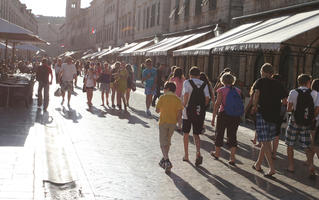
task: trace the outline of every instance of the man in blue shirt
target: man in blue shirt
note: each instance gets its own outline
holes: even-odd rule
[[[151,113],[149,109],[152,102],[153,95],[157,94],[156,93],[155,88],[156,88],[157,78],[157,73],[156,69],[152,66],[152,61],[149,57],[145,62],[146,66],[146,68],[147,69],[143,70],[142,77],[142,82],[146,81],[145,82],[145,86],[146,104],[146,114],[150,116],[151,116]]]

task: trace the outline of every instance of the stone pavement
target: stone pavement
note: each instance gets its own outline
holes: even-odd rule
[[[37,167],[36,162],[36,147],[37,133],[35,130],[35,108],[26,109],[23,106],[18,108],[0,108],[0,155],[1,159],[0,168],[0,199],[6,200],[9,199],[44,199],[42,194],[41,183],[37,178],[36,171]]]
[[[85,93],[82,93],[81,88],[76,88],[76,96],[72,96],[71,108],[60,105],[60,98],[52,96],[48,113],[37,112],[34,108],[27,110],[22,107],[18,109],[13,108],[0,110],[0,155],[5,162],[1,162],[0,185],[0,199],[57,199],[191,199],[319,199],[319,177],[315,180],[308,179],[304,164],[305,158],[304,153],[300,150],[295,151],[296,165],[296,174],[290,174],[285,171],[287,158],[285,151],[285,145],[281,140],[276,164],[277,172],[276,179],[267,179],[250,168],[258,154],[258,149],[251,145],[250,139],[254,136],[254,131],[243,126],[239,127],[238,138],[239,142],[237,160],[237,167],[228,166],[229,149],[225,147],[222,152],[220,161],[215,161],[208,153],[214,148],[213,141],[214,130],[209,124],[210,113],[207,117],[206,126],[207,132],[201,136],[202,152],[204,159],[203,165],[197,168],[193,165],[195,158],[195,148],[192,136],[190,140],[190,163],[182,162],[183,146],[182,135],[176,132],[173,137],[170,158],[174,166],[171,175],[167,176],[158,165],[161,155],[159,147],[157,120],[159,115],[153,113],[153,117],[146,117],[144,110],[144,97],[142,89],[138,89],[132,96],[131,102],[132,108],[126,113],[106,107],[100,107],[100,92],[94,91],[94,106],[92,110],[87,109]],[[55,185],[45,182],[44,187],[42,181],[49,180],[71,182],[67,184]],[[50,160],[44,164],[40,160]],[[60,163],[57,167],[51,164]],[[52,86],[51,93],[56,88]],[[50,173],[56,174],[50,178]],[[318,167],[318,158],[315,163]],[[59,157],[55,162],[54,157]]]

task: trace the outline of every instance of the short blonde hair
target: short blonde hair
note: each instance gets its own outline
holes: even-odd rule
[[[234,85],[236,81],[236,77],[231,74],[232,73],[227,72],[225,73],[221,76],[220,81],[223,85]]]

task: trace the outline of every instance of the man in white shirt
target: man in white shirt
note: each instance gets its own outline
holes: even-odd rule
[[[311,83],[311,76],[306,74],[302,74],[298,76],[298,88],[290,91],[288,98],[288,105],[287,112],[293,112],[293,114],[290,118],[286,132],[286,139],[288,159],[288,166],[287,171],[293,173],[295,169],[294,168],[294,160],[293,156],[294,146],[297,141],[298,137],[302,147],[305,149],[308,162],[309,162],[309,169],[310,175],[314,175],[314,168],[312,160],[312,152],[310,148],[311,144],[311,134],[312,124],[315,118],[314,113],[315,109],[319,106],[317,102],[317,92],[310,89]],[[304,95],[300,98],[298,98],[299,95]],[[299,100],[303,100],[303,102],[298,102]],[[307,98],[306,94],[308,92],[308,98]],[[310,98],[311,99],[307,101],[305,100]],[[308,126],[308,121],[310,121]]]
[[[64,103],[65,92],[67,91],[68,93],[68,106],[70,106],[70,102],[71,96],[73,89],[73,81],[75,78],[77,74],[77,71],[75,66],[72,62],[72,58],[70,57],[66,57],[65,59],[65,63],[62,64],[60,71],[60,75],[59,75],[61,83],[62,99],[61,105],[65,104]]]
[[[196,158],[195,165],[198,166],[201,164],[203,159],[200,153],[200,139],[199,135],[202,131],[205,118],[205,111],[206,106],[209,102],[210,97],[208,87],[207,85],[204,85],[204,82],[200,80],[200,71],[198,67],[192,67],[189,73],[190,79],[185,81],[183,87],[182,96],[183,94],[183,103],[184,107],[183,112],[183,127],[182,127],[184,135],[184,147],[185,155],[183,159],[184,161],[188,161],[188,153],[189,133],[192,126],[193,128],[193,135],[195,140],[196,150]],[[202,105],[200,107],[196,102],[195,108],[195,112],[192,111],[191,108],[193,106],[191,100],[196,99],[203,99]],[[198,88],[199,90],[203,90],[202,97],[197,96],[192,98],[193,89],[194,91],[193,86]]]

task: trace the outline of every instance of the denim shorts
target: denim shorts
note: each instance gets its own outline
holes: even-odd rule
[[[146,87],[145,88],[145,95],[156,95],[156,90],[154,89],[153,91],[152,88]]]

